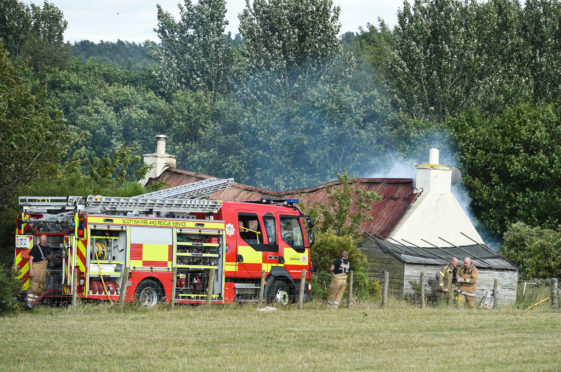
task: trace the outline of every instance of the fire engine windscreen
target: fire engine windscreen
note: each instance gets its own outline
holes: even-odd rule
[[[298,218],[292,217],[281,217],[281,234],[282,238],[287,244],[296,249],[300,248],[304,248],[304,242],[301,227]]]

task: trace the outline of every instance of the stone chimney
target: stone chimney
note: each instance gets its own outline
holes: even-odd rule
[[[177,157],[172,155],[166,154],[166,142],[167,136],[161,134],[155,136],[156,140],[156,153],[148,154],[143,154],[144,163],[151,166],[151,168],[147,173],[144,179],[139,182],[144,186],[148,181],[149,179],[158,177],[162,174],[164,170],[170,167],[175,168],[176,166]]]

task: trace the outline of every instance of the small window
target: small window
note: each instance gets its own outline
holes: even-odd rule
[[[264,237],[259,219],[256,214],[248,213],[239,213],[239,234],[242,239],[256,251],[263,251],[278,252],[278,246],[276,243],[276,233],[275,220],[271,217],[265,217],[264,222],[266,228],[266,232],[269,244],[265,244]]]
[[[264,224],[265,224],[265,228],[267,235],[268,242],[271,246],[276,244],[276,221],[274,217],[268,217],[268,216],[263,218]]]
[[[298,217],[294,217],[282,216],[280,222],[281,220],[281,234],[282,238],[287,244],[296,249],[304,249],[304,242],[301,228],[300,223]]]
[[[241,238],[251,246],[259,244],[263,244],[263,238],[261,226],[257,215],[248,213],[239,213],[239,233]]]

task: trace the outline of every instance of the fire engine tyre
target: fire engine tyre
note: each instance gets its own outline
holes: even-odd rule
[[[160,302],[162,298],[162,290],[159,284],[155,280],[146,279],[139,284],[136,290],[135,297],[135,302],[140,306],[151,308]]]
[[[291,302],[291,297],[290,295],[291,293],[289,285],[285,281],[276,279],[272,284],[272,286],[269,292],[268,302],[275,303],[285,306]]]

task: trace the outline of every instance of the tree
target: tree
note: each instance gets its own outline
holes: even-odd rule
[[[5,49],[13,56],[18,56],[31,26],[30,10],[25,4],[15,0],[0,0],[0,42],[2,42]]]
[[[309,81],[319,77],[316,73],[322,70],[331,60],[341,53],[341,47],[337,39],[340,28],[338,21],[340,11],[339,7],[333,6],[333,0],[254,0],[252,4],[246,0],[246,7],[240,16],[240,24],[239,29],[244,41],[241,47],[242,62],[240,69],[246,71],[249,76],[266,71],[273,74],[272,80],[263,84],[268,86],[271,81],[275,83],[269,90],[274,90],[280,87],[285,91],[295,88],[305,87]]]
[[[233,59],[230,34],[225,34],[225,28],[228,23],[225,17],[226,11],[224,0],[199,0],[195,6],[190,0],[184,0],[184,5],[178,4],[180,12],[180,20],[176,22],[170,13],[165,11],[158,4],[158,26],[155,30],[161,41],[161,45],[149,45],[149,54],[161,64],[156,73],[164,91],[169,97],[174,92],[181,89],[209,92],[213,97],[218,93],[226,92],[230,78]]]
[[[345,170],[341,174],[337,174],[338,179],[337,183],[327,189],[328,201],[320,204],[316,203],[308,206],[303,206],[306,213],[317,221],[314,229],[316,233],[316,241],[313,248],[311,259],[318,274],[315,279],[315,284],[323,289],[319,295],[324,296],[331,276],[329,269],[334,260],[341,257],[342,251],[348,251],[352,269],[355,273],[355,293],[360,293],[360,297],[367,297],[369,285],[367,274],[368,267],[366,258],[357,245],[363,235],[359,227],[362,222],[369,220],[368,214],[374,201],[381,200],[381,197],[374,192],[362,189],[356,184],[357,176],[349,178]]]
[[[65,154],[69,146],[71,136],[62,115],[46,102],[45,93],[31,94],[32,82],[22,76],[29,73],[23,65],[14,65],[8,57],[7,51],[0,46],[0,109],[0,124],[3,134],[3,144],[0,148],[0,169],[2,173],[0,180],[0,204],[5,207],[12,199],[21,185],[28,184],[48,174],[54,164],[58,164]]]
[[[395,46],[395,42],[393,34],[384,21],[380,19],[378,27],[369,23],[366,27],[366,29],[360,28],[360,32],[356,39],[352,42],[351,47],[358,59],[361,67],[369,70],[368,72],[373,76],[373,80],[379,85],[386,83],[392,83],[389,79],[389,71],[388,71]]]
[[[402,10],[398,12],[398,24],[394,30],[395,50],[389,69],[392,84],[396,91],[397,102],[402,109],[412,115],[443,121],[449,116],[474,108],[490,113],[501,112],[504,107],[530,98],[532,94],[532,84],[524,60],[528,47],[521,36],[521,27],[524,16],[519,1],[505,0],[493,0],[486,3],[479,3],[473,0],[415,0],[412,6],[406,1]]]
[[[540,106],[525,104],[517,105],[492,119],[486,119],[477,111],[468,112],[450,120],[447,125],[451,130],[451,136],[457,146],[464,176],[464,183],[473,199],[472,208],[480,220],[492,231],[502,235],[510,224],[520,221],[532,226],[539,226],[543,228],[556,228],[561,222],[561,147],[561,110],[557,103]]]
[[[338,179],[336,184],[328,187],[327,190],[328,203],[310,205],[308,212],[312,217],[317,218],[318,222],[316,229],[319,232],[324,232],[331,231],[338,236],[351,236],[359,240],[363,234],[359,226],[364,222],[370,221],[369,212],[371,208],[371,204],[382,199],[382,197],[374,192],[363,189],[357,184],[358,175],[350,179],[346,171],[336,175]]]
[[[45,1],[43,8],[31,3],[31,25],[24,44],[21,50],[21,56],[30,58],[30,63],[35,71],[40,71],[50,67],[54,67],[58,68],[62,67],[68,62],[70,55],[70,47],[64,45],[64,33],[68,24],[64,17],[63,12],[53,5]]]
[[[540,279],[557,278],[561,273],[561,232],[559,228],[555,229],[543,229],[539,227],[531,227],[521,222],[517,222],[509,226],[503,237],[505,243],[500,247],[499,252],[508,260],[518,267],[522,278],[527,279],[539,278]]]

